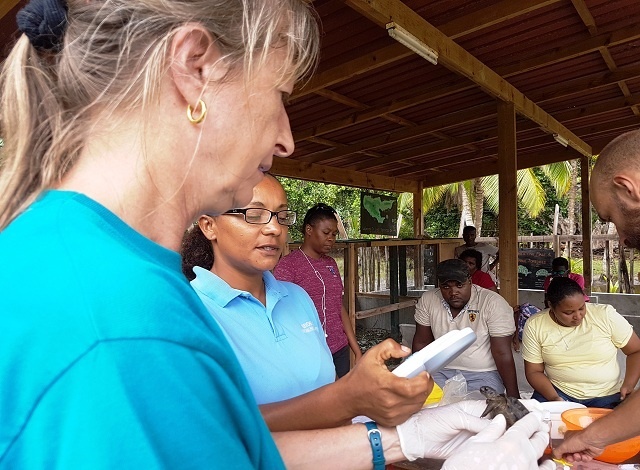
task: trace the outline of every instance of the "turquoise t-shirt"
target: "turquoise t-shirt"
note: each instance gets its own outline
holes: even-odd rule
[[[48,191],[0,233],[0,458],[0,468],[20,469],[185,468],[283,468],[283,464],[241,369],[226,339],[181,273],[179,255],[143,237],[102,206],[78,193]]]
[[[326,343],[325,336],[312,300],[302,288],[294,284],[276,280],[270,272],[262,273],[266,291],[266,306],[248,292],[234,289],[214,273],[196,266],[193,271],[197,276],[191,283],[211,315],[219,322],[228,338],[242,366],[258,404],[268,404],[293,398],[334,382],[336,374],[331,353]]]

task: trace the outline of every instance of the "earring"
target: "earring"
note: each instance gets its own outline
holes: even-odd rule
[[[205,118],[207,111],[207,106],[201,98],[195,108],[195,109],[188,105],[187,110],[187,116],[189,121],[194,124],[198,124],[202,122]],[[194,118],[193,113],[196,109],[200,108],[201,112],[199,116],[195,117]]]

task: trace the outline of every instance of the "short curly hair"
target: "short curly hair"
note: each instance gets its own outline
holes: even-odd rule
[[[206,238],[203,232],[197,224],[193,224],[185,233],[182,241],[181,250],[181,263],[182,271],[189,281],[193,280],[196,276],[192,269],[196,266],[209,270],[213,267],[214,257],[212,244],[210,240]]]

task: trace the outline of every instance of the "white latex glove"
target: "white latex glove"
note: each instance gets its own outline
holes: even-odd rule
[[[410,417],[407,421],[396,428],[398,433],[402,452],[408,460],[414,460],[418,458],[447,458],[459,447],[471,437],[484,429],[490,424],[489,420],[479,417],[487,406],[483,400],[470,400],[439,407],[424,409]]]
[[[541,413],[545,410],[539,401],[534,399],[519,399],[520,402],[530,411],[537,411]]]
[[[481,468],[485,470],[553,470],[557,467],[551,459],[538,466],[537,459],[542,456],[549,439],[549,433],[546,425],[542,423],[540,414],[536,412],[531,412],[514,424],[510,429],[505,432],[506,422],[502,415],[496,416],[486,428],[470,439],[450,458],[442,466],[442,470],[468,470],[472,468]]]

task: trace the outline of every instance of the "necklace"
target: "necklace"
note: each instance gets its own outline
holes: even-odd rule
[[[567,333],[563,335],[563,334],[559,326],[560,326],[559,322],[557,318],[553,312],[550,312],[553,317],[552,318],[552,319],[556,325],[556,327],[559,333],[561,339],[565,346],[565,350],[567,351],[569,350],[569,346],[565,338],[571,334],[574,330],[575,329],[572,329]]]
[[[322,276],[315,268],[306,254],[302,249],[302,247],[299,247],[299,251],[300,250],[317,277],[320,281],[322,285],[323,291],[321,302],[321,308],[323,317],[322,324],[322,328],[324,332],[325,338],[329,336],[328,335],[326,329],[326,287]]]

